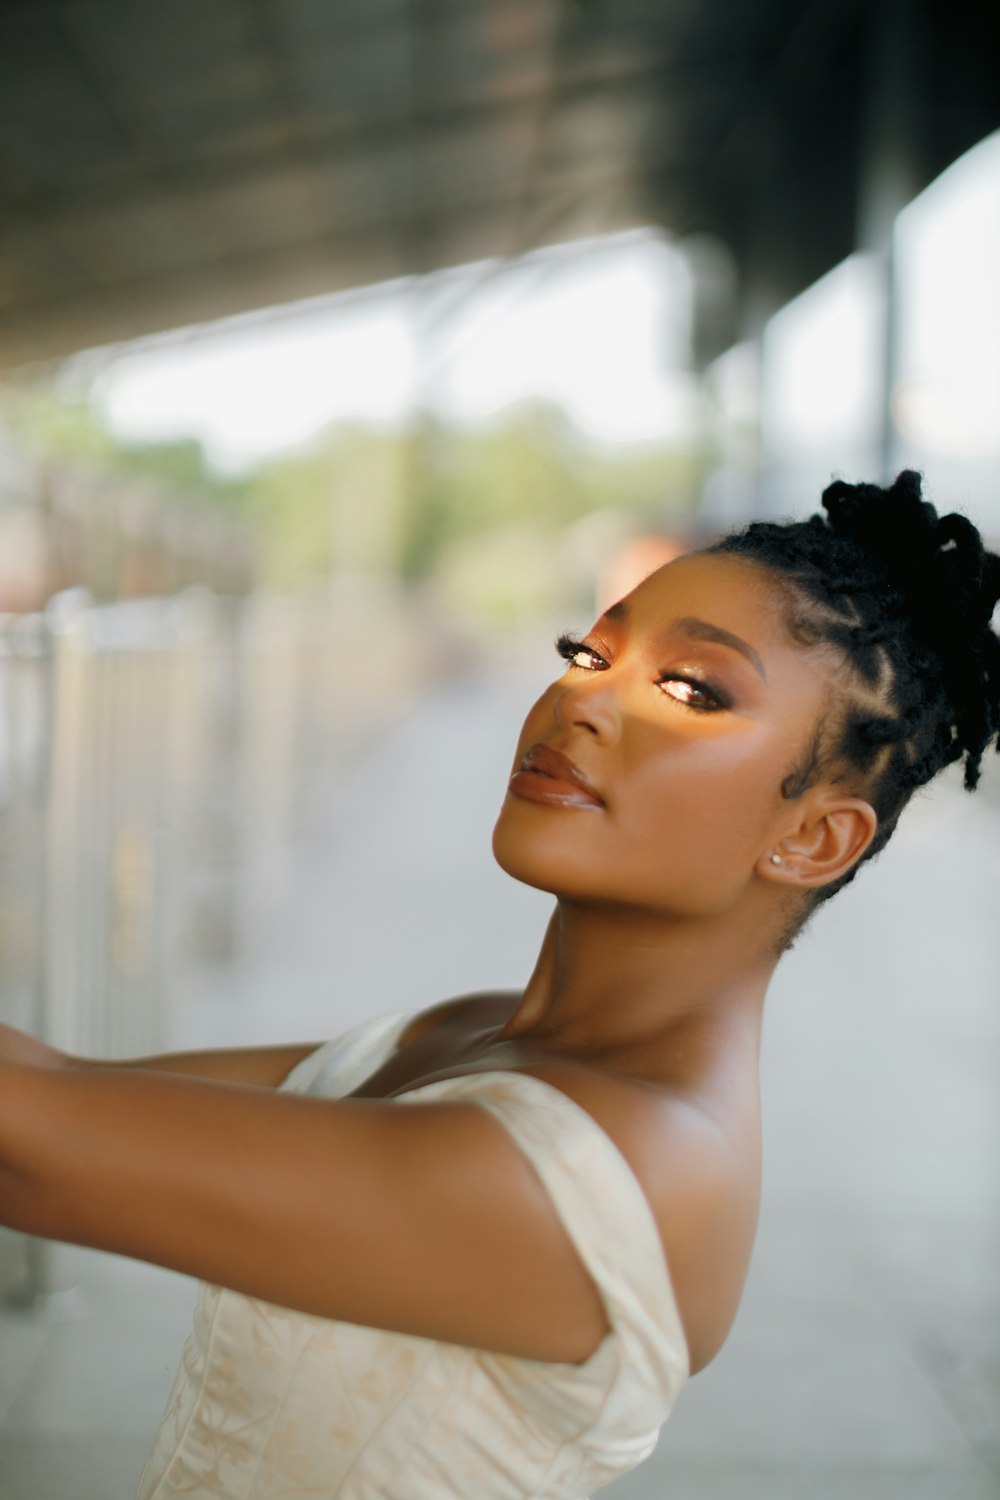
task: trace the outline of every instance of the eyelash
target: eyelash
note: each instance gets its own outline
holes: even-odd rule
[[[671,701],[682,707],[698,713],[715,712],[732,706],[727,694],[708,683],[689,675],[674,672],[664,674],[657,679],[657,685],[670,681],[682,681],[711,699],[711,704],[696,704],[666,695]],[[601,662],[605,668],[609,665],[598,652],[572,633],[559,634],[555,643],[556,652],[567,661],[569,667],[579,666],[572,659],[582,651]],[[581,667],[580,670],[594,670]]]

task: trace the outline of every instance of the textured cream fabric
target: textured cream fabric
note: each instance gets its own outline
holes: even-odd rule
[[[585,1363],[576,1365],[520,1358],[300,1314],[202,1283],[193,1327],[136,1499],[169,1500],[182,1496],[218,1500],[513,1500],[580,1500],[646,1459],[689,1371],[686,1345],[653,1214],[634,1174],[617,1148],[589,1114],[556,1088],[527,1074],[492,1071],[431,1083],[392,1100],[398,1105],[441,1098],[471,1101],[492,1112],[531,1161],[605,1302],[611,1331]],[[305,1058],[281,1086],[290,1091],[335,1098],[353,1090],[392,1053],[412,1013],[397,1012],[358,1026]]]

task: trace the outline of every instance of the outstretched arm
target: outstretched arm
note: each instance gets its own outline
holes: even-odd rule
[[[173,1073],[188,1077],[277,1088],[296,1065],[320,1046],[321,1042],[175,1052],[114,1061],[93,1060],[70,1055],[16,1028],[0,1023],[0,1060],[55,1067],[137,1069]],[[401,1049],[422,1034],[466,1009],[476,996],[462,996],[436,1004],[416,1014],[396,1044]]]
[[[142,1069],[224,1081],[276,1088],[296,1065],[319,1046],[319,1042],[243,1048],[177,1052],[120,1061],[99,1061],[73,1056],[13,1027],[0,1023],[0,1061],[27,1063],[38,1066],[61,1068],[83,1068]]]
[[[101,1248],[172,1268],[276,1304],[323,1316],[545,1360],[580,1361],[590,1354],[608,1328],[602,1302],[534,1171],[495,1118],[473,1104],[453,1102],[398,1104],[379,1100],[322,1100],[144,1070],[0,1062],[0,1220],[32,1234]]]

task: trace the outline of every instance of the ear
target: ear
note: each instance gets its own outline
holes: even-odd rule
[[[877,815],[871,805],[861,798],[838,796],[832,792],[825,792],[814,801],[808,801],[800,807],[800,823],[760,857],[757,864],[757,873],[782,884],[817,889],[839,879],[861,858],[871,842],[878,825]],[[771,859],[772,853],[780,856],[780,864]]]

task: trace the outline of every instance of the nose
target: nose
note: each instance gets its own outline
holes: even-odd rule
[[[583,728],[604,741],[611,742],[616,738],[619,730],[619,713],[614,689],[607,679],[607,670],[600,672],[574,674],[573,680],[557,686],[553,705],[554,716],[560,729]]]

